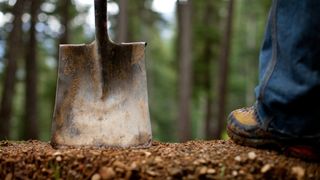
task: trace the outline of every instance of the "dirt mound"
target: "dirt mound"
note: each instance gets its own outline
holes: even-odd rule
[[[312,163],[293,158],[289,158],[273,151],[259,150],[247,147],[239,146],[230,141],[192,141],[185,143],[164,143],[154,142],[151,148],[145,149],[90,149],[80,148],[55,150],[48,143],[36,141],[18,142],[4,141],[0,143],[0,179],[48,179],[48,177],[55,179],[92,179],[96,180],[101,179],[163,179],[320,179],[320,163]]]

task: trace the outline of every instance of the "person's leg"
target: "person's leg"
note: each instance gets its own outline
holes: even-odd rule
[[[256,91],[258,114],[263,125],[273,131],[292,137],[320,137],[320,39],[320,1],[314,0],[303,1],[281,0],[275,0],[270,18],[271,24],[271,42],[265,42],[261,53],[260,62],[260,83]],[[266,39],[269,41],[270,37]]]
[[[260,54],[260,67],[259,84],[256,89],[256,94],[257,102],[254,108],[235,111],[231,113],[228,125],[228,133],[235,142],[241,141],[242,144],[255,145],[271,144],[280,141],[296,143],[300,141],[307,144],[311,144],[318,148],[316,144],[320,142],[320,36],[320,1],[314,0],[303,1],[281,0],[274,0],[270,13],[264,41]],[[246,137],[252,137],[254,140],[250,142],[247,141]],[[246,126],[246,122],[251,122]],[[251,121],[256,121],[255,124]]]

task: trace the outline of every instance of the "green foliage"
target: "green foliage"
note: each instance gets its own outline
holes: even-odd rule
[[[49,162],[49,166],[50,168],[53,172],[53,178],[56,180],[60,180],[61,178],[61,169],[60,165],[56,162],[51,162],[53,161]]]

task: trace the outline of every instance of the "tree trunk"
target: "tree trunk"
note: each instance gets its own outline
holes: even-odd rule
[[[31,8],[30,12],[31,16],[31,21],[29,33],[29,40],[27,44],[26,61],[26,90],[25,113],[25,126],[24,133],[25,131],[24,139],[38,139],[38,119],[37,105],[38,101],[37,88],[37,78],[38,74],[37,63],[37,46],[36,31],[35,27],[37,22],[37,18],[39,10],[40,4],[40,0],[32,0],[31,3]]]
[[[70,13],[69,11],[71,4],[71,0],[64,0],[60,2],[61,4],[61,13],[60,11],[61,17],[61,23],[63,27],[62,27],[63,32],[60,37],[60,44],[68,44],[69,42],[70,37],[69,36],[69,26],[71,19]]]
[[[204,44],[203,55],[203,60],[205,61],[204,82],[204,86],[206,93],[206,98],[205,119],[205,138],[208,139],[212,139],[214,130],[213,127],[213,102],[212,85],[211,66],[214,55],[212,50],[213,44],[214,43],[211,37],[206,37]],[[214,10],[211,1],[206,1],[206,7],[203,22],[205,24],[211,24],[213,19],[212,14]],[[206,32],[209,33],[211,32]]]
[[[192,58],[191,49],[191,1],[189,0],[187,1],[178,1],[177,9],[178,13],[178,36],[179,34],[178,41],[178,45],[179,53],[178,51],[179,67],[179,113],[178,117],[179,133],[179,138],[180,142],[183,142],[192,139],[191,124],[191,119],[190,115],[191,113],[190,109],[191,101],[191,70],[191,62]]]
[[[212,123],[213,119],[213,100],[212,96],[207,93],[206,101],[205,118],[205,138],[208,140],[215,138],[213,134],[214,134],[214,131]],[[212,87],[208,88],[211,89],[211,88]]]
[[[22,25],[21,16],[23,12],[23,8],[26,1],[24,0],[17,0],[17,1],[12,10],[14,17],[13,24],[13,28],[8,38],[7,53],[6,71],[4,76],[2,96],[0,110],[0,139],[8,139],[10,135],[10,124],[12,113],[13,95],[14,95],[16,80],[17,61],[21,57],[22,31]]]
[[[122,42],[127,42],[128,40],[128,1],[126,0],[119,0],[119,7],[120,11],[119,12],[118,19],[117,24],[118,22],[118,26],[117,39],[116,37],[117,42],[121,43]]]
[[[210,39],[206,39],[208,40],[205,40],[204,51],[204,56],[203,56],[207,66],[205,67],[204,78],[204,83],[206,94],[206,99],[205,118],[205,138],[208,139],[212,139],[214,135],[214,130],[215,130],[213,126],[213,101],[212,86],[211,67],[213,54],[212,49],[212,42]],[[210,9],[212,8],[208,8],[208,10]],[[206,16],[207,18],[210,16]]]
[[[225,31],[222,44],[221,56],[219,60],[219,74],[218,95],[218,129],[215,135],[215,138],[221,138],[223,130],[225,129],[226,115],[226,109],[227,91],[228,77],[229,63],[230,43],[232,32],[233,13],[234,5],[234,0],[229,0],[227,12],[228,11],[226,24]]]

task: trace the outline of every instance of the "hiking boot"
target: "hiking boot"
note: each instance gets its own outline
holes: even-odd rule
[[[320,160],[320,151],[319,144],[308,140],[296,139],[289,138],[285,137],[281,137],[277,136],[270,132],[260,127],[258,121],[258,117],[256,112],[255,107],[251,107],[239,109],[234,111],[229,115],[227,127],[227,132],[230,138],[236,143],[241,145],[253,147],[257,148],[272,149],[277,150],[287,155],[296,157],[307,160]]]

